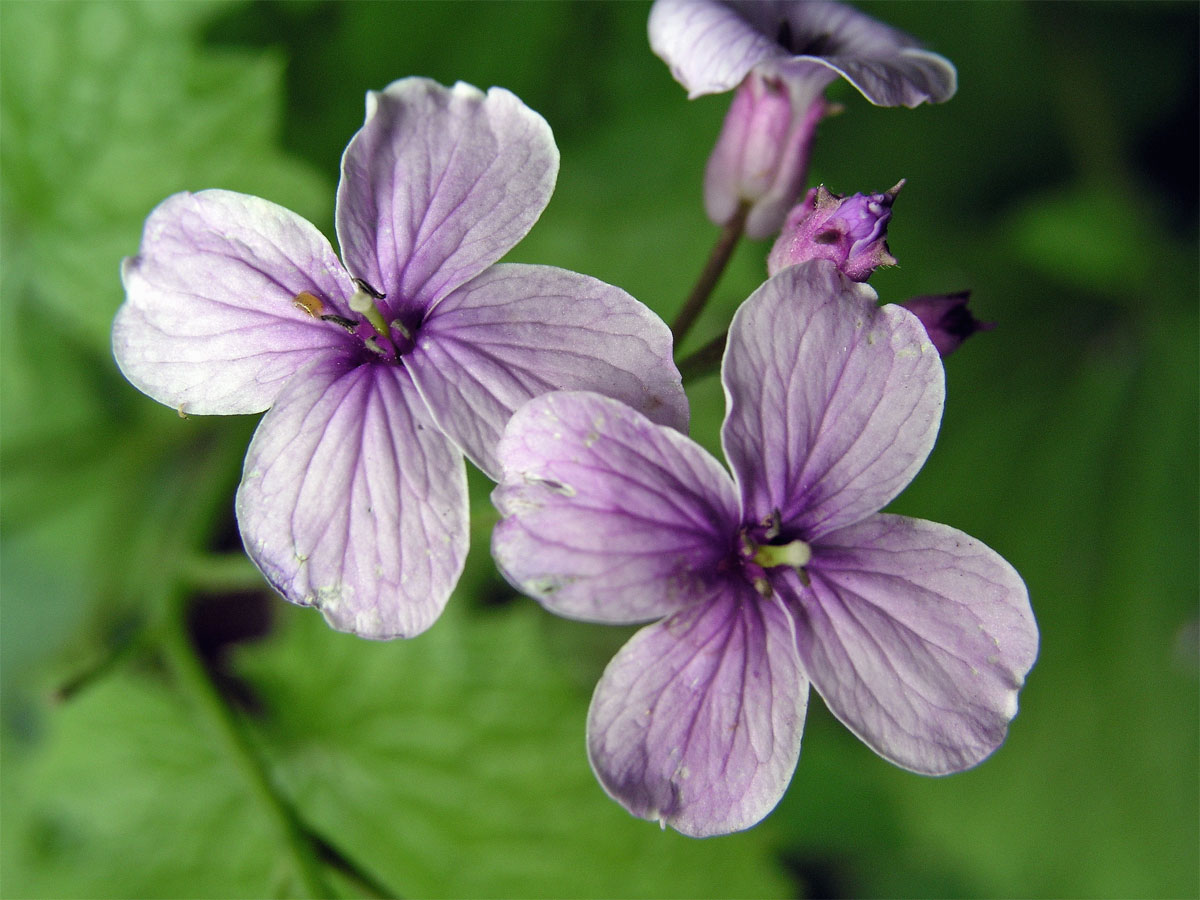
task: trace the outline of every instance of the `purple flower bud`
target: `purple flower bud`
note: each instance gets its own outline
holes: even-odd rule
[[[833,194],[822,185],[809,191],[803,202],[790,212],[781,233],[768,256],[768,274],[773,275],[787,267],[813,259],[825,259],[834,263],[843,274],[857,282],[865,282],[879,265],[896,265],[896,259],[890,254],[886,241],[886,232],[894,199],[904,184],[903,179],[886,193],[866,195],[860,193],[845,197]]]
[[[705,186],[706,210],[711,220],[722,225],[732,220],[742,204],[749,205],[745,231],[752,238],[766,237],[776,231],[787,210],[803,190],[815,127],[829,108],[818,90],[810,90],[807,85],[792,85],[779,78],[752,71],[737,89],[706,169]]]
[[[970,290],[944,295],[929,295],[915,297],[899,305],[916,315],[923,325],[939,354],[944,357],[959,347],[964,340],[976,332],[991,330],[996,323],[978,321],[967,308]]]

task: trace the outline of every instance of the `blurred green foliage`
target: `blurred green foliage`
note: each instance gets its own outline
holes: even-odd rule
[[[956,525],[1004,553],[1028,580],[1043,644],[1006,744],[976,771],[925,780],[882,763],[814,701],[798,773],[779,810],[749,833],[696,843],[631,818],[606,797],[587,769],[582,732],[591,685],[627,632],[554,620],[498,581],[486,552],[492,514],[483,477],[473,478],[473,556],[448,613],[427,636],[378,646],[328,631],[317,615],[268,599],[274,623],[260,641],[228,647],[212,663],[277,784],[308,825],[368,880],[334,877],[345,896],[862,896],[1198,896],[1200,889],[1197,549],[1197,6],[1188,3],[861,4],[956,62],[961,91],[948,105],[908,110],[873,109],[844,85],[834,90],[847,112],[822,124],[812,175],[839,192],[883,189],[905,176],[890,241],[902,265],[872,278],[884,301],[972,287],[978,316],[1000,323],[947,360],[949,399],[938,448],[895,510]],[[410,74],[507,87],[549,120],[563,155],[552,205],[510,259],[574,268],[620,285],[669,319],[716,236],[702,212],[699,181],[728,98],[689,101],[645,43],[645,4],[271,3],[9,3],[0,6],[0,468],[0,694],[2,701],[3,896],[257,896],[289,894],[287,865],[268,820],[154,648],[164,589],[199,550],[230,549],[232,493],[252,419],[182,420],[125,385],[108,354],[107,327],[120,300],[119,258],[135,252],[144,215],[171,191],[219,186],[265,196],[307,215],[330,235],[338,157],[362,118],[364,92]],[[743,245],[688,347],[712,337],[763,276],[764,244]],[[693,385],[693,436],[713,449],[724,405],[716,378]]]

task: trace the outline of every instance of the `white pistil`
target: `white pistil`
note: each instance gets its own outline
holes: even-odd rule
[[[798,570],[806,566],[811,559],[811,547],[802,540],[795,540],[785,545],[764,545],[757,548],[753,561],[764,568],[771,568],[781,566],[790,566]]]
[[[374,297],[360,286],[348,300],[348,304],[351,310],[364,316],[379,335],[388,336],[388,327],[382,314],[376,305]]]

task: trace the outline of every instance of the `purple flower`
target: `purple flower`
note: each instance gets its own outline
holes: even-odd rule
[[[897,264],[887,246],[886,233],[895,197],[904,184],[903,180],[887,192],[873,195],[856,194],[846,197],[832,194],[822,185],[809,191],[803,202],[791,211],[768,257],[768,274],[773,275],[783,268],[812,259],[826,259],[834,263],[843,274],[855,281],[865,282],[877,266]]]
[[[461,573],[469,538],[464,454],[493,478],[500,472],[494,448],[510,413],[532,396],[564,387],[595,390],[632,404],[659,423],[682,427],[687,409],[665,324],[625,292],[586,276],[545,266],[495,264],[532,226],[551,197],[559,158],[548,124],[506,90],[483,92],[462,83],[451,89],[414,77],[367,96],[366,122],[345,150],[335,210],[342,262],[313,224],[264,199],[223,191],[175,194],[150,213],[138,255],[125,261],[122,272],[127,298],[114,323],[113,346],[118,365],[135,386],[161,402],[193,414],[266,413],[249,447],[236,505],[244,547],[272,585],[291,602],[318,607],[334,627],[376,639],[416,635],[437,619]]]
[[[882,757],[918,773],[945,774],[978,764],[1000,744],[1017,709],[1017,693],[1036,656],[1038,637],[1025,586],[1016,571],[990,548],[949,526],[878,512],[914,477],[934,443],[943,403],[943,369],[917,318],[896,306],[877,307],[873,290],[843,278],[828,261],[813,261],[780,271],[745,302],[733,319],[722,375],[729,406],[721,438],[734,478],[694,442],[607,398],[583,392],[549,394],[527,404],[512,418],[498,451],[505,474],[493,497],[503,516],[493,535],[493,553],[509,580],[554,612],[577,619],[623,624],[660,620],[639,631],[610,663],[595,691],[587,724],[590,762],[606,790],[631,812],[697,837],[734,831],[756,824],[778,802],[796,765],[810,681],[836,716]]]
[[[742,204],[750,204],[745,231],[752,237],[765,237],[775,232],[803,189],[814,130],[825,112],[824,89],[840,75],[876,106],[909,106],[948,100],[956,91],[956,72],[949,60],[920,48],[913,38],[839,3],[784,0],[747,0],[738,3],[719,0],[655,0],[649,19],[650,45],[692,97],[738,89],[706,171],[705,198],[707,213],[716,224],[728,224]],[[773,140],[777,146],[774,155],[760,149]]]
[[[979,331],[987,331],[995,327],[995,323],[978,321],[967,307],[970,290],[944,295],[927,295],[915,297],[900,304],[919,318],[940,355],[944,357],[955,350],[969,337]]]

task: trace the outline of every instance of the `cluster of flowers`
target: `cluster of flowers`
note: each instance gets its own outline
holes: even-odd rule
[[[884,238],[895,190],[845,198],[804,186],[816,124],[829,109],[823,89],[840,75],[876,104],[912,106],[954,94],[954,67],[902,34],[839,4],[656,0],[650,19],[650,43],[692,95],[736,89],[705,178],[706,207],[713,222],[762,238],[783,230],[768,257],[769,279],[744,302],[731,322],[721,372],[729,409],[720,436],[731,473],[686,436],[688,409],[666,324],[622,289],[555,267],[497,263],[530,229],[550,199],[559,158],[548,124],[510,93],[408,78],[368,96],[366,120],[343,154],[335,217],[341,260],[315,226],[269,201],[221,190],[172,195],[148,216],[139,253],[122,266],[126,298],[113,327],[114,356],[132,384],[185,414],[265,413],[248,450],[235,507],[246,552],[284,598],[320,609],[333,627],[375,639],[415,636],[435,622],[459,579],[469,539],[464,455],[497,483],[493,558],[509,581],[556,614],[603,623],[648,623],[611,662],[596,689],[586,730],[590,759],[603,787],[632,813],[701,837],[752,826],[780,800],[797,762],[810,682],[836,716],[882,756],[912,771],[941,775],[977,764],[1001,743],[1037,648],[1037,632],[1021,577],[996,552],[951,527],[879,512],[913,479],[935,442],[945,394],[941,356],[977,327],[959,295],[881,306],[865,281],[877,265],[893,263]]]

